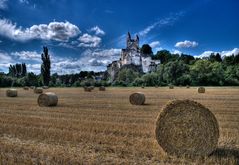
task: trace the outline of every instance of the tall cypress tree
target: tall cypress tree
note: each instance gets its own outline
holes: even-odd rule
[[[42,58],[43,64],[42,62],[41,69],[41,73],[43,80],[43,84],[46,86],[48,86],[50,81],[50,72],[51,66],[50,55],[48,53],[48,49],[47,47],[43,47],[43,52],[41,56]]]

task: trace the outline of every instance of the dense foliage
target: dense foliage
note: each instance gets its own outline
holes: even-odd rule
[[[151,55],[153,59],[160,60],[161,63],[155,72],[144,74],[136,71],[131,68],[125,68],[119,71],[118,75],[115,81],[111,82],[106,72],[93,72],[81,71],[80,73],[76,74],[59,75],[55,73],[50,76],[50,64],[48,50],[44,48],[44,52],[42,56],[43,60],[42,71],[42,75],[37,75],[33,73],[26,73],[26,64],[18,64],[10,66],[8,74],[0,73],[0,87],[19,86],[37,86],[48,85],[54,87],[67,87],[94,86],[100,86],[102,85],[107,86],[111,85],[116,86],[165,86],[170,84],[178,86],[183,85],[200,86],[198,85],[209,86],[239,86],[239,54],[237,55],[228,56],[221,58],[220,54],[212,54],[208,57],[201,59],[185,54],[171,54],[169,51],[165,50],[158,51],[155,55]]]

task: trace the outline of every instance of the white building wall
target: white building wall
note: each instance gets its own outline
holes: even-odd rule
[[[152,60],[151,57],[142,57],[142,64],[143,72],[146,73],[150,71],[149,66],[150,65]]]

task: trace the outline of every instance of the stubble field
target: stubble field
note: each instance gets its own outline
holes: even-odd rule
[[[91,92],[86,92],[81,88],[51,88],[45,91],[55,92],[58,96],[59,100],[57,107],[40,107],[36,104],[38,95],[34,94],[32,90],[26,91],[22,89],[18,89],[18,97],[14,98],[9,98],[5,96],[6,89],[0,88],[0,164],[235,164],[239,163],[239,88],[214,88],[208,87],[205,94],[197,94],[197,88],[186,89],[185,87],[171,89],[165,88],[144,88],[107,88],[106,91],[100,91],[96,88]],[[172,99],[192,99],[204,105],[214,113],[218,121],[220,128],[220,136],[218,148],[210,157],[198,158],[179,158],[167,156],[161,153],[155,137],[155,124],[157,116],[163,106]],[[134,106],[129,103],[129,95],[134,92],[140,92],[144,93],[146,97],[146,105],[140,106]]]

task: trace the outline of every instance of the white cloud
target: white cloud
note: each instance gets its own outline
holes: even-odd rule
[[[180,48],[193,48],[198,46],[198,43],[194,41],[184,40],[186,41],[177,42],[175,45],[175,47]]]
[[[14,52],[10,54],[12,55],[19,59],[20,60],[26,60],[37,61],[41,61],[41,54],[36,52],[37,51],[22,51],[18,52]]]
[[[19,41],[25,41],[35,39],[51,40],[60,41],[67,41],[71,38],[78,36],[80,33],[80,31],[78,27],[66,21],[67,22],[50,22],[47,26],[47,24],[34,25],[29,28],[24,29],[21,27],[17,27],[17,25],[12,23],[10,20],[4,19],[0,19],[0,35],[5,36],[11,39]]]
[[[154,41],[149,44],[153,49],[159,46],[160,44],[160,42],[158,41]]]
[[[219,53],[220,54],[222,58],[226,56],[230,56],[234,54],[235,55],[239,54],[239,48],[235,48],[231,50],[221,51],[222,52],[211,51],[206,51],[201,54],[197,56],[194,56],[198,58],[209,57],[212,53],[216,54]]]
[[[178,54],[181,55],[182,53],[182,52],[178,50],[174,50],[170,53],[174,54]]]
[[[97,26],[93,27],[90,29],[90,32],[95,32],[96,35],[105,35],[105,32]]]
[[[7,63],[12,62],[12,59],[10,55],[9,57],[9,54],[4,52],[0,52],[0,59],[1,63]]]
[[[80,36],[78,40],[81,42],[78,46],[81,47],[94,47],[92,48],[98,47],[101,42],[101,38],[99,37],[90,35],[85,33],[86,34],[82,34],[84,35]]]
[[[8,0],[0,0],[0,9],[6,9],[7,8],[7,4]]]
[[[144,29],[138,33],[141,36],[146,36],[149,32],[153,30],[154,28],[159,27],[166,25],[173,25],[180,17],[184,15],[184,12],[179,12],[177,13],[172,14],[168,17],[166,17],[160,20],[155,22],[152,24],[148,26]]]

